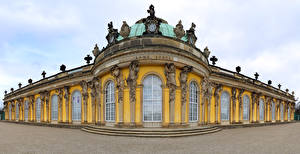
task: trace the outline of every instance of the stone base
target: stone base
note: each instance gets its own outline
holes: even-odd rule
[[[181,125],[177,123],[169,123],[168,126],[168,128],[179,128]]]
[[[100,121],[102,122],[97,122],[96,125],[103,126],[105,126],[105,122]]]
[[[236,122],[232,122],[232,124],[242,124],[242,122],[240,121]]]
[[[120,128],[121,128],[125,125],[124,124],[123,122],[117,122],[119,123],[115,124],[115,127]]]

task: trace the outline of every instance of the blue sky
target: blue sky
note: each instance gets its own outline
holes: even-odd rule
[[[251,77],[257,71],[260,75],[259,80],[266,82],[270,79],[276,87],[280,83],[283,89],[288,88],[296,93],[296,98],[300,96],[300,88],[298,82],[300,78],[299,64],[300,60],[300,0],[285,1],[273,0],[252,0],[248,1],[230,0],[158,0],[149,0],[145,1],[135,0],[113,0],[109,1],[89,0],[85,1],[79,0],[66,1],[56,0],[49,1],[31,0],[22,0],[6,1],[2,0],[0,4],[0,83],[1,101],[4,96],[4,90],[8,90],[12,87],[16,90],[20,81],[25,86],[29,77],[36,81],[41,79],[41,73],[44,69],[49,76],[58,73],[60,64],[65,64],[68,69],[80,66],[85,64],[84,57],[91,52],[95,43],[99,44],[100,48],[106,45],[107,23],[113,21],[115,28],[120,28],[124,19],[131,26],[139,19],[147,16],[147,10],[150,4],[155,5],[156,16],[163,18],[174,27],[181,19],[185,29],[189,29],[192,22],[196,23],[196,34],[198,38],[196,46],[202,50],[206,45],[218,59],[217,66],[232,70],[238,65],[242,67],[242,73]]]

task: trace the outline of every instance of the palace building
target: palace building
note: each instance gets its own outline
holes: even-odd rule
[[[90,56],[85,58],[88,64],[71,70],[66,70],[66,66],[62,65],[58,74],[47,77],[45,71],[41,80],[34,82],[29,78],[29,84],[17,89],[5,94],[4,102],[5,120],[17,122],[28,123],[68,124],[72,125],[94,124],[100,127],[108,126],[113,127],[127,127],[131,128],[142,127],[160,127],[169,128],[214,125],[221,125],[288,122],[294,120],[295,98],[293,94],[272,86],[271,80],[267,84],[258,80],[258,73],[255,78],[248,77],[240,73],[240,67],[236,67],[236,71],[231,71],[215,66],[216,57],[209,58],[210,52],[208,48],[201,50],[195,46],[197,39],[195,32],[196,26],[193,22],[188,30],[184,30],[181,21],[174,27],[165,20],[155,16],[154,6],[152,4],[148,9],[149,16],[138,20],[134,25],[130,26],[124,21],[120,29],[114,29],[112,21],[108,25],[107,46],[102,49],[98,48],[97,43],[92,52],[95,57],[93,63],[89,64]],[[210,59],[213,64],[208,64]]]

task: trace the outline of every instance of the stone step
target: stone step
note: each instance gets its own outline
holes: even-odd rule
[[[144,130],[134,131],[132,130],[128,131],[128,129],[123,130],[121,129],[118,130],[114,129],[105,129],[89,127],[85,127],[85,130],[88,130],[102,132],[112,133],[125,134],[147,134],[151,135],[162,134],[178,134],[193,133],[202,132],[213,131],[218,129],[220,128],[215,127],[209,128],[195,129],[191,129],[176,131],[149,131],[151,130],[143,131]]]
[[[116,136],[120,136],[135,137],[139,137],[160,138],[177,137],[191,136],[200,135],[208,134],[217,132],[221,130],[221,129],[210,130],[208,131],[200,132],[188,133],[172,134],[130,134],[118,133],[102,132],[90,130],[83,128],[82,129],[82,130],[90,133],[98,134],[103,135]]]
[[[175,128],[177,129],[171,128],[140,128],[130,128],[132,129],[125,128],[121,128],[107,127],[103,126],[101,127],[92,125],[88,125],[84,128],[89,128],[105,130],[109,130],[114,131],[112,130],[120,131],[124,131],[141,132],[179,132],[193,130],[202,130],[216,128],[220,128],[216,126],[197,127],[181,128]]]

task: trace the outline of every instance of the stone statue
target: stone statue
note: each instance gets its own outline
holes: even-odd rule
[[[180,105],[184,105],[186,102],[187,85],[187,81],[188,73],[191,72],[193,67],[191,66],[185,66],[181,69],[183,70],[180,72],[179,82],[180,80],[181,96],[181,102],[182,104]]]
[[[117,42],[117,39],[119,35],[118,30],[113,28],[113,23],[111,22],[109,23],[108,24],[108,32],[109,32],[106,37],[107,40],[109,45]]]
[[[209,81],[208,77],[204,77],[201,84],[201,91],[203,98],[210,99],[212,95],[212,89],[213,89],[212,85]]]
[[[139,65],[138,61],[134,60],[136,61],[132,61],[129,66],[129,75],[127,79],[127,84],[129,85],[130,91],[130,103],[135,103],[136,101],[136,88],[138,75],[139,69]]]
[[[188,40],[188,43],[194,46],[197,40],[197,38],[195,34],[195,28],[196,26],[193,22],[190,29],[186,31]]]
[[[80,85],[82,89],[82,93],[84,104],[87,103],[88,95],[88,83],[86,81],[82,80],[80,83]]]
[[[192,22],[191,28],[188,30],[191,32],[195,32],[195,27],[197,26],[193,23]]]
[[[123,103],[123,94],[124,84],[123,77],[122,73],[120,69],[117,65],[116,65],[112,67],[110,71],[111,71],[111,75],[114,77],[117,82],[117,86],[116,86],[118,90],[118,101],[119,103]]]
[[[175,76],[176,76],[175,72],[176,68],[174,64],[172,63],[166,63],[165,66],[165,74],[167,81],[167,87],[169,88],[170,92],[169,91],[170,95],[170,103],[175,103],[175,91],[177,86],[176,85],[176,81]]]
[[[92,51],[94,56],[97,57],[100,53],[100,51],[96,43],[93,51]]]
[[[152,4],[148,7],[150,8],[146,11],[151,15],[149,17],[153,19],[154,17],[155,19],[155,13],[154,6]]]
[[[131,29],[129,26],[126,22],[127,21],[123,21],[123,24],[120,31],[120,35],[124,38],[127,38],[128,37],[130,33],[130,29]]]
[[[209,51],[208,47],[205,47],[204,50],[203,54],[206,59],[208,58],[211,52]]]
[[[185,32],[183,28],[183,26],[181,21],[181,19],[173,30],[175,34],[177,39],[181,39],[185,34]]]

